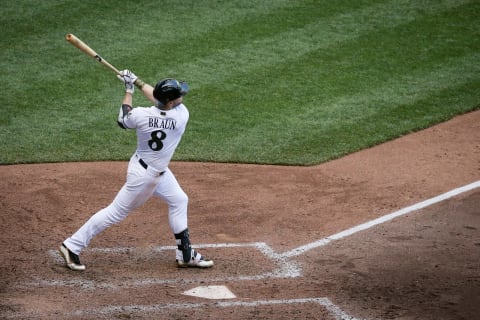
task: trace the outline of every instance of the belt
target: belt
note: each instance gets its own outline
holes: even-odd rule
[[[138,158],[140,160],[138,160],[142,167],[146,170],[148,167],[148,165],[142,160],[144,159]],[[166,172],[164,171],[163,171],[158,174],[161,175],[162,175]]]
[[[139,158],[139,162],[144,169],[147,169],[148,167],[148,165],[142,160],[144,159]]]

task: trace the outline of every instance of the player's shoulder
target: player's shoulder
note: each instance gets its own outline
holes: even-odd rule
[[[181,104],[176,107],[177,111],[178,111],[187,115],[189,114],[189,112],[186,106],[183,103]]]
[[[156,107],[152,106],[150,107],[136,106],[138,107],[134,107],[131,112],[138,115],[145,115],[152,114],[156,112]]]
[[[166,116],[176,118],[179,120],[182,119],[187,119],[188,121],[189,116],[189,112],[185,105],[181,104],[172,109],[167,111],[163,111],[159,109],[155,106],[147,107],[137,107],[133,108],[132,113],[136,117],[147,117],[151,116],[155,117],[162,116]]]

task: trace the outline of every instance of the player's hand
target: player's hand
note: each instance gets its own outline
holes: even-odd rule
[[[135,88],[134,84],[138,77],[132,72],[129,70],[127,69],[120,72],[120,73],[121,74],[116,76],[124,83],[126,92],[133,94]]]

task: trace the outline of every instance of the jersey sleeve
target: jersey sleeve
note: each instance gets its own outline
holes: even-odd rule
[[[126,104],[122,104],[120,108],[118,117],[117,122],[119,126],[123,129],[127,129],[128,127],[125,125],[124,120],[125,118],[132,109],[132,108],[130,105]]]
[[[136,108],[133,108],[124,115],[122,119],[122,122],[125,129],[133,129],[137,127],[136,122],[136,112],[137,114]]]

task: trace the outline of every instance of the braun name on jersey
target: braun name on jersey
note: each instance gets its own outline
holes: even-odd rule
[[[153,117],[149,117],[148,123],[148,127],[153,128],[165,129],[170,130],[175,130],[176,125],[176,121],[175,119],[167,118]]]

